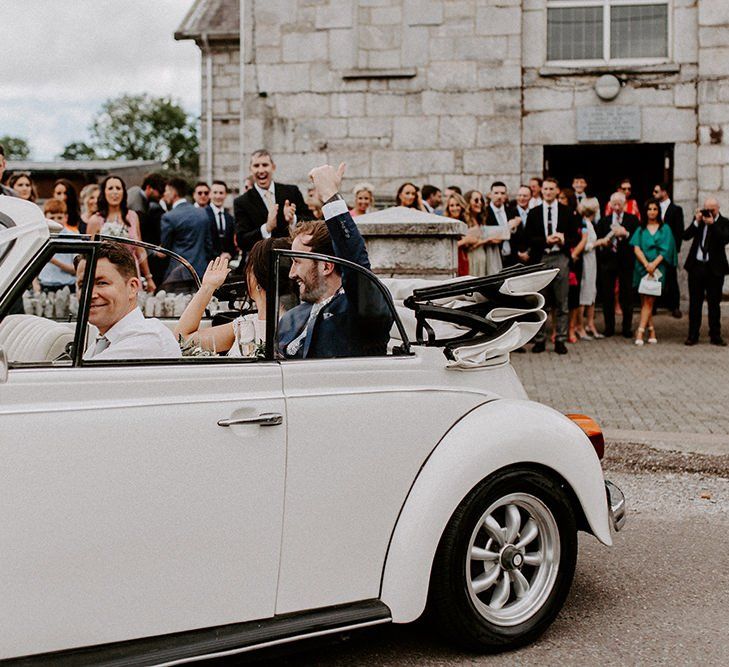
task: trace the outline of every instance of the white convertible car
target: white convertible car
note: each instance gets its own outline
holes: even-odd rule
[[[625,518],[623,494],[602,477],[602,432],[590,418],[564,414],[529,400],[509,360],[509,352],[530,339],[545,318],[538,290],[552,279],[550,271],[509,270],[495,277],[436,285],[378,280],[368,271],[342,261],[342,266],[386,300],[393,326],[387,353],[366,357],[284,360],[274,351],[278,299],[269,299],[269,339],[264,354],[246,358],[207,354],[172,360],[83,361],[83,351],[94,332],[88,321],[91,269],[75,297],[68,288],[41,292],[37,277],[53,256],[82,254],[93,268],[100,238],[51,234],[39,208],[24,201],[0,196],[0,659],[19,658],[21,663],[178,664],[381,624],[412,622],[429,608],[436,628],[460,644],[476,650],[505,650],[533,640],[553,621],[569,592],[577,556],[577,530],[589,532],[607,546]],[[179,296],[148,298],[143,310],[174,325]],[[282,271],[292,252],[278,252],[274,265]]]

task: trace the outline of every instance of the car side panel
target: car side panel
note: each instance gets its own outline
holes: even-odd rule
[[[3,470],[0,495],[0,658],[120,641],[270,617],[274,612],[283,509],[286,426],[245,425],[221,428],[218,419],[251,417],[263,412],[285,413],[280,367],[277,363],[219,364],[10,370],[9,381],[0,385],[0,460]]]
[[[488,399],[483,385],[488,382],[510,389],[514,379],[508,366],[481,374],[482,389],[478,392],[459,386],[462,374],[443,370],[442,353],[437,349],[440,368],[436,370],[420,357],[314,360],[282,363],[289,424],[286,491],[282,559],[276,610],[277,614],[377,597],[388,543],[399,512],[419,469],[440,439],[462,415]]]
[[[441,536],[453,512],[471,489],[495,471],[514,464],[532,463],[551,468],[569,483],[581,504],[590,527],[600,541],[608,545],[612,544],[602,468],[592,446],[582,431],[566,417],[543,405],[528,401],[496,400],[476,409],[463,418],[445,437],[435,450],[418,476],[398,520],[387,556],[382,583],[381,599],[392,611],[393,622],[415,621],[425,608],[432,563]]]

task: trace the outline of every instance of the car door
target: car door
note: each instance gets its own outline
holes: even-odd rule
[[[0,503],[0,658],[139,638],[270,617],[274,611],[281,538],[287,426],[279,363],[216,357],[174,361],[118,362],[74,365],[68,356],[64,359],[28,359],[11,364],[6,381],[0,384],[0,460],[3,470]],[[60,323],[15,314],[40,332],[38,341]],[[5,324],[1,314],[18,295],[6,295],[0,302],[0,328]]]
[[[286,497],[281,567],[276,612],[281,613],[377,598],[390,537],[407,494],[424,461],[458,416],[484,401],[481,394],[453,391],[442,363],[440,375],[434,375],[421,354],[409,354],[402,348],[393,356],[391,347],[375,355],[334,358],[282,359],[288,426]],[[362,281],[363,296],[358,302],[372,304],[375,293]],[[335,320],[339,314],[327,318],[329,311],[324,309],[319,313],[316,326]],[[424,352],[443,359],[441,350],[429,349]],[[314,348],[315,333],[304,342]],[[332,334],[346,336],[352,326]],[[361,281],[377,280],[361,273]],[[363,341],[363,351],[368,349],[367,341]],[[393,309],[391,322],[397,320]]]

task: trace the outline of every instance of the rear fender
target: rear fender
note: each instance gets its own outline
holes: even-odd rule
[[[409,622],[418,618],[425,608],[432,563],[441,537],[452,514],[471,489],[498,470],[519,464],[538,465],[552,470],[569,484],[594,535],[607,546],[612,544],[603,472],[593,446],[583,431],[565,416],[546,406],[530,401],[503,399],[484,404],[466,415],[444,436],[421,470],[404,504],[393,533],[383,572],[381,599],[391,610],[394,622]]]

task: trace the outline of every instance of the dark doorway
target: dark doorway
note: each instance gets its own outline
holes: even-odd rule
[[[616,191],[620,178],[630,178],[633,188],[633,195],[641,207],[644,201],[651,196],[653,187],[656,183],[667,182],[671,187],[673,183],[673,144],[584,144],[580,145],[558,145],[544,146],[544,175],[557,178],[561,186],[571,186],[574,174],[583,174],[588,182],[588,192],[599,199],[603,212],[611,194]]]

